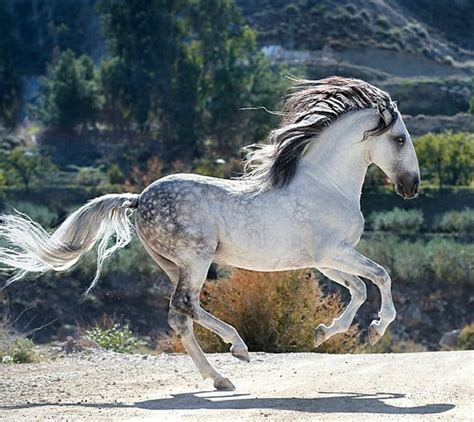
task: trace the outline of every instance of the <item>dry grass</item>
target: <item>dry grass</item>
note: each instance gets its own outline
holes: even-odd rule
[[[338,295],[324,296],[312,272],[304,271],[265,273],[236,270],[227,278],[214,281],[207,281],[203,289],[201,300],[204,308],[220,319],[234,326],[247,344],[250,351],[283,352],[307,352],[313,350],[314,328],[321,323],[328,324],[341,313],[344,306]],[[318,352],[345,353],[355,350],[358,345],[358,328],[354,325],[345,333],[332,338],[318,348]],[[225,352],[229,350],[229,345],[223,343],[218,336],[206,329],[196,325],[195,330],[198,341],[206,352]],[[168,347],[177,352],[182,350],[175,340],[168,340]]]

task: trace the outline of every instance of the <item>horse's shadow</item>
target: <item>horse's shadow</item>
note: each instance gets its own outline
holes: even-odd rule
[[[137,408],[151,410],[196,410],[200,409],[223,410],[257,409],[297,411],[311,413],[357,413],[380,414],[421,414],[431,414],[442,413],[453,409],[456,405],[445,403],[430,404],[419,406],[398,406],[384,402],[387,401],[404,398],[405,394],[395,393],[377,393],[371,394],[347,392],[320,392],[319,397],[307,398],[288,397],[284,398],[264,398],[253,397],[245,393],[222,393],[221,392],[199,392],[176,394],[166,398],[142,401],[131,404],[121,403],[49,403],[31,404],[0,408],[6,410],[48,406],[102,408]]]

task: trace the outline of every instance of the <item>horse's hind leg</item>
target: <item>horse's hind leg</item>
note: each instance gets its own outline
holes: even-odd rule
[[[238,334],[235,328],[221,321],[202,309],[199,302],[199,295],[212,259],[211,257],[205,258],[201,255],[195,257],[187,262],[193,262],[185,266],[181,264],[179,270],[179,278],[171,302],[171,309],[174,313],[178,313],[188,317],[219,335],[224,341],[232,343],[231,351],[233,355],[241,359],[248,361],[248,352],[245,344]],[[217,374],[216,376],[210,375],[214,380],[214,384],[217,389],[226,389],[230,381]]]
[[[234,390],[235,388],[231,382],[216,371],[208,361],[205,356],[194,335],[193,328],[193,321],[190,316],[177,312],[171,307],[168,316],[168,323],[175,333],[179,336],[186,351],[191,358],[203,377],[213,379],[215,388],[221,390]],[[180,278],[180,270],[175,263],[159,254],[145,241],[141,239],[144,246],[147,251],[158,264],[166,273],[175,287],[179,284]]]
[[[194,260],[193,265],[182,269],[180,272],[180,277],[172,300],[171,305],[175,310],[191,317],[195,322],[212,331],[221,337],[224,342],[231,344],[231,352],[233,356],[245,361],[249,362],[248,348],[234,327],[220,320],[211,314],[207,312],[200,306],[199,297],[202,286],[206,278],[211,259],[207,260]]]
[[[193,331],[193,323],[191,318],[187,316],[170,309],[168,317],[168,322],[169,324],[180,338],[185,349],[204,378],[209,378],[213,379],[214,387],[219,390],[234,390],[235,388],[231,381],[218,373],[208,361],[196,340]]]
[[[317,347],[335,334],[342,333],[348,330],[354,318],[357,311],[365,301],[367,296],[366,287],[363,281],[356,276],[328,268],[320,269],[320,271],[330,279],[348,288],[351,294],[351,300],[350,302],[344,311],[338,318],[334,319],[330,325],[320,324],[315,331],[315,347]]]
[[[220,320],[211,314],[207,312],[199,306],[196,312],[196,317],[195,321],[202,326],[212,331],[221,337],[225,343],[230,343],[231,345],[230,351],[233,356],[241,360],[248,362],[250,361],[248,350],[246,345],[234,327]]]

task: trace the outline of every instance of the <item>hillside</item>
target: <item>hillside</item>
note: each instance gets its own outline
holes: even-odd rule
[[[462,0],[450,2],[424,0],[415,2],[406,0],[320,0],[287,2],[282,0],[238,0],[237,3],[251,26],[257,30],[259,45],[274,65],[287,64],[289,73],[314,79],[336,74],[343,76],[358,77],[377,84],[393,92],[393,97],[402,101],[402,113],[411,115],[450,116],[440,124],[437,120],[413,121],[411,129],[417,134],[428,130],[438,131],[448,127],[457,130],[470,130],[470,121],[464,113],[468,112],[472,86],[470,79],[474,72],[474,3]],[[23,77],[23,96],[25,102],[33,100],[38,92],[38,76],[43,75],[47,65],[58,51],[71,49],[78,54],[88,53],[98,64],[108,53],[101,31],[96,0],[85,0],[66,7],[64,2],[53,0],[32,3],[24,0],[5,2],[15,23],[13,36],[19,48],[18,65]],[[29,110],[25,105],[22,114],[29,115]],[[418,105],[420,97],[425,101]]]
[[[239,3],[253,26],[259,30],[261,45],[277,44],[291,50],[321,50],[327,47],[343,50],[359,48],[373,48],[418,55],[433,59],[441,63],[453,64],[457,61],[463,62],[474,58],[472,36],[474,32],[472,21],[468,17],[474,15],[474,6],[468,2],[455,2],[449,5],[450,13],[446,13],[447,6],[446,2],[430,2],[430,7],[423,7],[416,2],[410,2],[402,0],[344,0],[296,1],[292,2],[265,0],[256,1],[240,0]]]
[[[308,421],[318,419],[343,421],[362,420],[451,420],[455,421],[468,420],[472,415],[472,384],[474,352],[450,352],[368,355],[275,354],[253,353],[249,364],[237,361],[228,354],[210,355],[210,359],[226,374],[231,377],[237,386],[236,392],[216,392],[196,372],[188,356],[180,355],[163,355],[152,357],[113,354],[109,352],[98,351],[88,354],[56,355],[54,360],[36,364],[7,366],[0,373],[0,419],[26,421],[69,418],[74,414],[74,420],[143,420],[237,420]]]

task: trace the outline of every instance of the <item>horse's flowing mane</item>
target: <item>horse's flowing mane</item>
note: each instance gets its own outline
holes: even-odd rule
[[[398,116],[396,104],[392,101],[388,93],[366,82],[357,79],[338,77],[331,77],[315,81],[309,80],[295,79],[293,87],[296,91],[289,95],[283,109],[283,118],[280,126],[269,134],[267,144],[253,145],[253,150],[248,154],[242,179],[250,183],[253,189],[261,191],[276,187],[283,187],[289,184],[294,177],[298,163],[304,154],[309,144],[328,126],[344,114],[353,111],[374,108],[378,110],[380,118],[376,126],[364,134],[364,138],[383,134],[393,126]]]

